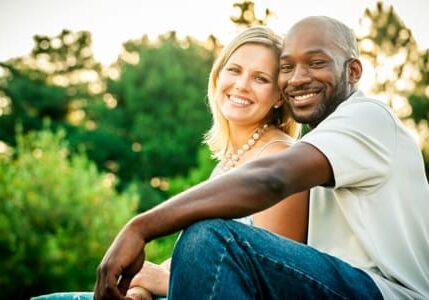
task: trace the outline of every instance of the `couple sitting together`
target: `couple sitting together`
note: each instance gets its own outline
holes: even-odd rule
[[[367,97],[357,88],[362,71],[355,35],[342,22],[326,17],[308,17],[295,24],[282,39],[266,27],[252,27],[241,32],[223,49],[212,67],[208,85],[208,98],[214,124],[204,138],[218,163],[208,180],[131,219],[116,237],[99,265],[95,293],[64,295],[68,299],[91,298],[144,300],[168,295],[170,299],[429,299],[429,191],[421,152],[416,143],[398,119],[384,103]],[[161,265],[144,262],[144,247],[149,241],[183,229],[171,259]],[[299,139],[300,123],[308,124],[311,131]],[[54,294],[34,299],[53,299],[60,296]]]

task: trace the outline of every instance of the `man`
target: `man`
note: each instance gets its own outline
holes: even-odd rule
[[[383,103],[365,97],[356,87],[362,72],[355,40],[351,30],[338,21],[325,17],[309,17],[295,24],[285,37],[281,59],[280,86],[296,120],[310,125],[313,129],[298,143],[282,153],[258,160],[238,168],[223,176],[199,185],[136,217],[127,224],[110,247],[99,267],[95,295],[96,299],[122,299],[131,277],[139,270],[144,260],[143,250],[145,243],[160,236],[187,227],[177,245],[173,256],[169,295],[172,299],[429,299],[429,190],[424,171],[421,153],[416,144],[398,120]],[[302,245],[258,229],[227,220],[218,219],[195,222],[204,219],[241,217],[269,207],[287,196],[311,188],[308,246]]]

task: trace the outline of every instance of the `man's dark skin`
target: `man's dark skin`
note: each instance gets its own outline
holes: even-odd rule
[[[328,185],[335,182],[331,167],[326,157],[314,147],[303,142],[299,142],[283,152],[248,163],[224,175],[198,185],[176,196],[156,207],[131,219],[117,236],[108,250],[98,268],[97,281],[94,295],[96,300],[105,299],[127,299],[124,295],[133,276],[140,270],[144,260],[144,245],[154,239],[182,229],[199,220],[210,218],[235,218],[249,215],[268,208],[286,197],[318,185]],[[322,18],[308,18],[296,24],[286,36],[281,57],[279,84],[292,110],[295,119],[315,127],[355,91],[355,85],[359,81],[362,71],[361,62],[348,54],[348,45],[343,45],[337,38],[338,32]]]

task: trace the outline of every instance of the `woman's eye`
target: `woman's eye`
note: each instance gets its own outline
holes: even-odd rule
[[[239,69],[238,68],[230,67],[231,68],[227,68],[227,71],[231,73],[235,74],[239,73]]]
[[[265,77],[261,76],[257,76],[255,77],[256,81],[257,81],[261,83],[268,83],[269,81],[270,80]]]

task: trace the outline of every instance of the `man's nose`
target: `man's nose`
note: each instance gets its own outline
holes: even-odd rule
[[[291,76],[288,81],[288,84],[294,86],[300,86],[308,83],[312,80],[311,79],[308,68],[305,66],[299,64],[295,66],[295,67],[291,74]]]

